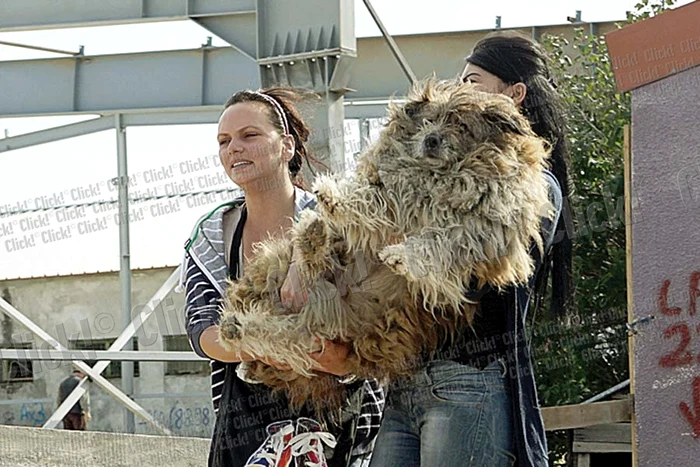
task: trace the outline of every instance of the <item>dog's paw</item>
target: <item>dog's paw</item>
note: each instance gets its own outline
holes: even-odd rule
[[[220,336],[224,341],[230,341],[228,342],[239,340],[242,336],[241,328],[241,324],[234,314],[230,313],[227,313],[222,316],[219,324]]]
[[[317,185],[314,192],[317,198],[317,201],[319,205],[328,215],[333,216],[338,214],[342,210],[341,197],[337,185],[333,182],[329,180],[325,180]]]
[[[409,274],[408,261],[404,245],[400,244],[390,245],[383,248],[378,254],[379,259],[395,273],[402,276],[406,276]]]
[[[313,258],[320,254],[318,253],[328,249],[328,229],[326,223],[321,218],[317,217],[307,223],[304,229],[303,235],[297,237],[296,245],[299,249],[301,254],[306,258]]]

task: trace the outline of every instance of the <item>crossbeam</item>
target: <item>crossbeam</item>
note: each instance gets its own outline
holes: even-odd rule
[[[631,421],[633,408],[632,399],[587,403],[559,406],[547,407],[543,407],[541,411],[546,431],[551,431],[566,430],[606,424]]]
[[[12,93],[4,93],[0,98],[2,117],[72,114],[119,114],[156,109],[173,109],[213,106],[219,107],[235,90],[260,87],[258,65],[243,54],[229,47],[195,49],[79,57],[68,57],[0,62],[0,89],[12,89]]]
[[[59,361],[86,360],[111,361],[153,362],[208,361],[192,352],[164,351],[146,351],[142,350],[136,351],[130,350],[108,351],[86,350],[54,350],[32,349],[0,349],[0,360],[36,360]]]
[[[223,16],[244,15],[254,15],[256,11],[256,0],[210,0],[202,1],[180,0],[126,0],[106,2],[94,2],[82,0],[3,0],[0,4],[0,32],[82,27],[88,27],[150,22],[214,18]]]
[[[157,307],[176,285],[179,279],[180,267],[176,269],[156,292],[143,309],[122,332],[112,345],[107,349],[110,351],[120,351],[132,338],[144,323],[154,312]],[[86,390],[84,386],[89,378],[85,377],[78,384],[74,389],[44,424],[43,428],[55,428],[62,420],[77,401],[82,397]],[[110,361],[99,361],[93,369],[100,375],[109,365]],[[162,427],[158,426],[156,427],[162,431]],[[169,430],[165,429],[169,433]]]
[[[72,364],[81,371],[89,377],[96,384],[124,405],[131,411],[144,420],[155,427],[159,431],[167,435],[171,435],[172,433],[155,420],[145,409],[128,397],[99,373],[81,361],[73,360]],[[57,350],[68,350],[35,323],[25,316],[4,299],[0,298],[0,310],[24,326],[40,339]]]

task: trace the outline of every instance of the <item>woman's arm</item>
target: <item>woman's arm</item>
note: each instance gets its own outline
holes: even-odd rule
[[[185,289],[186,293],[185,298],[186,303],[185,308],[186,331],[192,348],[196,354],[202,357],[229,363],[241,361],[236,354],[225,349],[218,341],[218,328],[217,323],[219,319],[221,297],[217,290],[190,256],[186,263]]]
[[[211,325],[199,334],[199,346],[205,357],[227,363],[234,363],[244,361],[250,361],[254,360],[252,357],[244,353],[239,360],[237,353],[225,349],[219,342],[219,330],[218,325]]]
[[[202,357],[227,363],[245,362],[258,360],[282,370],[290,369],[288,367],[267,359],[256,358],[246,353],[242,353],[239,359],[237,352],[230,351],[223,347],[219,341],[219,331],[218,324],[220,313],[221,296],[198,266],[192,259],[188,257],[185,283],[186,297],[185,313],[187,334],[192,348],[196,354]]]

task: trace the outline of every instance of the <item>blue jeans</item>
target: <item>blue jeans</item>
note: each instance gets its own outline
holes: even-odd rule
[[[406,381],[391,387],[389,392],[384,417],[375,445],[370,467],[492,467],[511,466],[515,464],[511,403],[506,378],[505,365],[499,361],[495,361],[482,370],[450,361],[432,361]]]

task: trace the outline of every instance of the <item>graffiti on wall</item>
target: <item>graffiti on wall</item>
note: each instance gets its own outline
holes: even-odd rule
[[[660,353],[658,364],[661,368],[672,369],[700,363],[700,325],[694,317],[697,312],[697,302],[700,295],[700,271],[695,271],[690,275],[687,287],[688,293],[688,305],[685,309],[676,303],[669,303],[669,290],[676,285],[667,280],[660,285],[657,303],[661,315],[665,318],[672,321],[663,329],[662,334],[664,342],[669,344]],[[695,376],[688,385],[687,400],[678,401],[679,416],[687,422],[693,436],[700,439],[700,376]],[[677,285],[684,288],[685,284]]]
[[[29,401],[19,404],[13,405],[3,410],[0,416],[0,423],[8,425],[16,425],[36,427],[41,426],[44,424],[52,412],[52,405],[41,401],[33,402]]]
[[[197,431],[208,431],[213,425],[213,414],[210,406],[200,406],[192,407],[184,406],[178,399],[171,405],[162,410],[154,409],[150,409],[146,411],[158,422],[170,430],[177,433]],[[139,425],[147,425],[147,421],[139,420]]]

